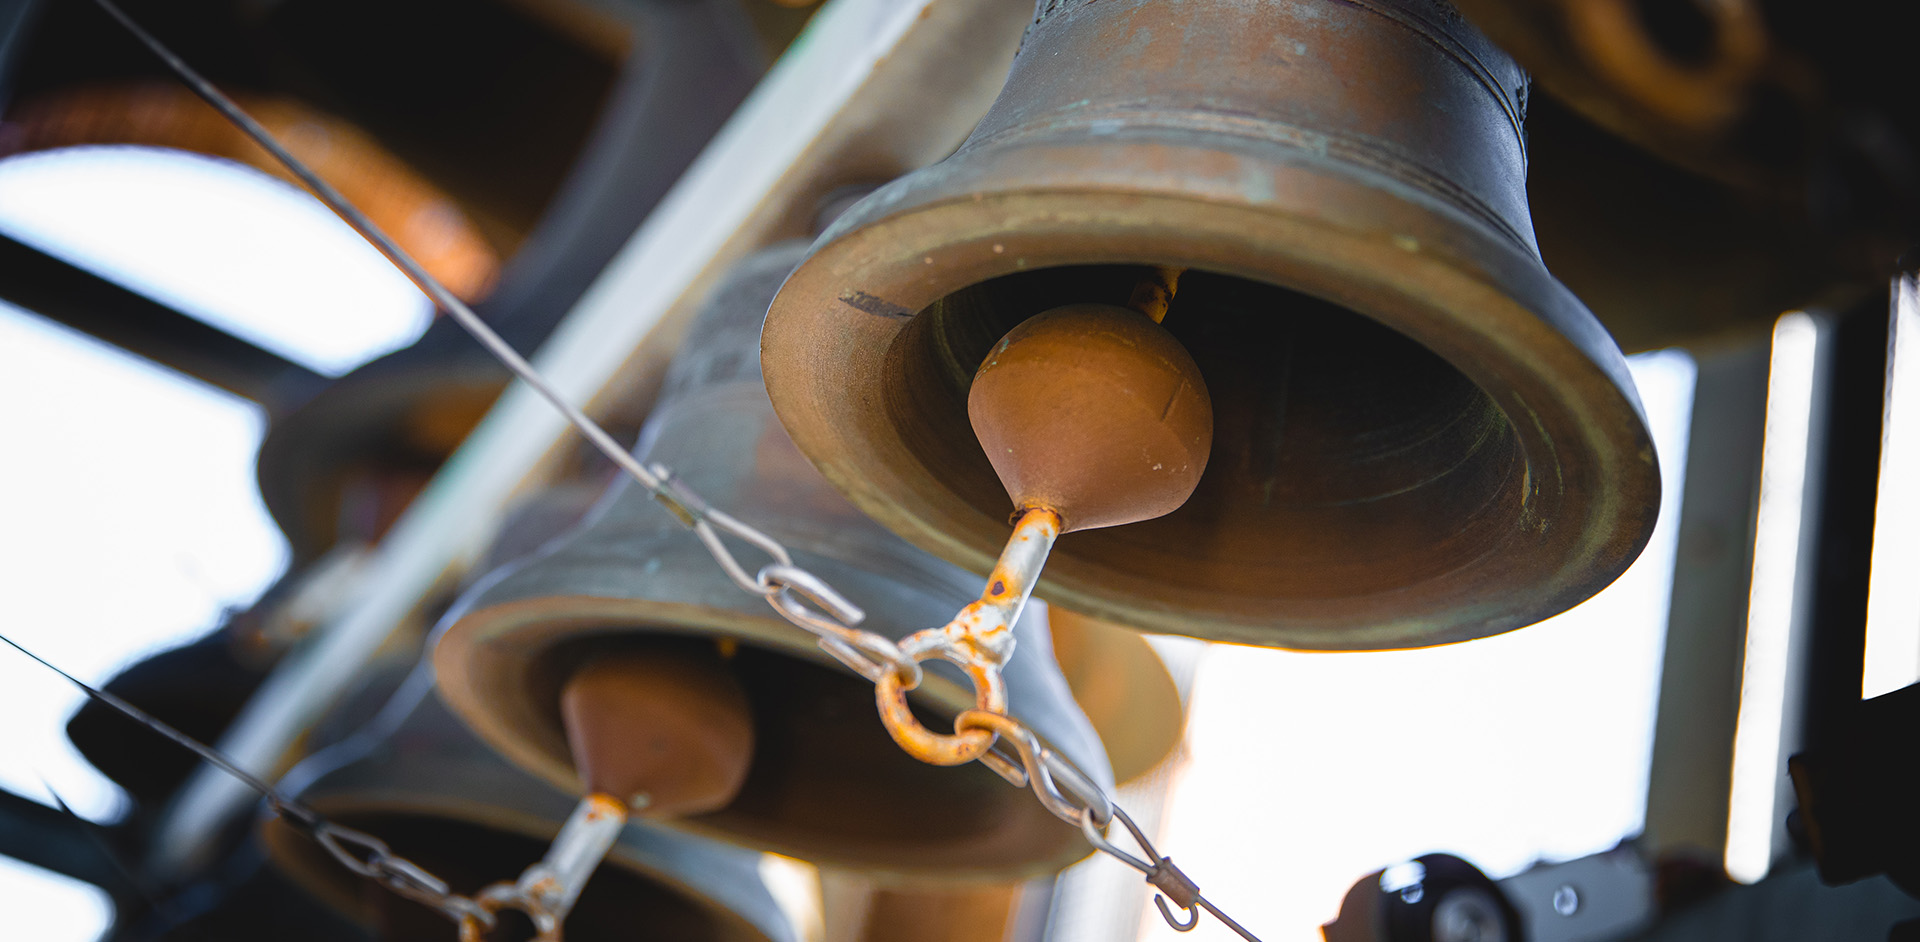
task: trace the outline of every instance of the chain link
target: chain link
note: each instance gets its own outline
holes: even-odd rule
[[[1197,887],[1166,858],[1158,856],[1142,831],[1081,771],[1042,744],[1031,730],[1005,714],[1003,692],[998,697],[1000,661],[1011,653],[1010,620],[1044,561],[1045,550],[1013,569],[1025,578],[1018,602],[1006,607],[1006,588],[997,577],[993,584],[1008,617],[997,626],[968,620],[990,598],[983,598],[945,628],[925,630],[908,639],[910,653],[884,636],[858,628],[865,614],[823,579],[794,564],[789,550],[770,536],[713,507],[659,463],[647,467],[567,399],[479,317],[346,198],[291,153],[246,112],[110,1],[94,1],[154,54],[191,89],[268,152],[415,283],[477,341],[560,412],[575,429],[697,535],[717,563],[742,590],[762,597],[787,621],[815,636],[823,650],[870,682],[905,692],[922,681],[918,659],[940,655],[969,669],[981,709],[962,713],[955,733],[984,732],[986,746],[965,760],[982,761],[1015,785],[1029,785],[1051,813],[1079,826],[1095,848],[1140,871],[1162,893],[1155,900],[1168,924],[1183,932],[1193,928],[1203,907],[1247,940],[1259,941],[1199,895]],[[492,927],[499,898],[480,902],[451,892],[445,882],[399,855],[374,836],[329,822],[309,808],[288,799],[208,747],[67,675],[91,694],[153,726],[259,790],[275,812],[314,838],[348,869],[448,915],[468,933],[474,927]],[[723,533],[757,548],[773,561],[750,572],[726,546]],[[1106,828],[1118,819],[1148,859],[1133,856],[1106,840]],[[1019,763],[991,749],[996,739],[1010,742]],[[1176,918],[1166,904],[1167,897],[1188,914],[1185,921]],[[558,922],[541,930],[558,939]]]
[[[302,811],[316,820],[316,825],[306,832],[341,864],[358,875],[379,883],[397,894],[439,911],[457,923],[476,920],[491,928],[494,922],[491,912],[471,898],[452,892],[447,883],[408,859],[395,854],[384,841],[365,832],[333,823],[302,807]],[[286,818],[288,810],[285,802],[272,802],[275,810]]]
[[[1196,929],[1203,909],[1248,942],[1260,940],[1202,896],[1196,883],[1166,857],[1159,854],[1143,830],[1088,776],[1065,757],[1045,746],[1031,729],[999,709],[963,710],[955,720],[955,732],[981,731],[991,734],[987,745],[1003,740],[1017,753],[1011,758],[989,748],[969,759],[987,765],[1016,787],[1030,787],[1048,812],[1080,829],[1094,849],[1136,870],[1158,891],[1154,901],[1166,923],[1180,933]],[[919,684],[922,672],[916,656],[949,656],[949,650],[931,639],[940,628],[921,632],[900,643],[858,627],[865,614],[820,577],[792,563],[790,555],[774,538],[732,517],[724,517],[725,531],[763,550],[776,561],[763,566],[750,582],[734,576],[745,590],[762,596],[785,620],[815,636],[823,650],[882,689],[910,690]],[[722,516],[657,463],[649,468],[662,484],[671,494],[669,506],[699,507],[690,524],[728,575],[746,571],[724,545],[699,527]],[[1131,854],[1108,839],[1107,830],[1117,820],[1146,858]],[[986,701],[985,681],[975,674],[977,696]],[[998,681],[998,664],[987,660],[984,671]],[[961,661],[963,667],[982,663]]]

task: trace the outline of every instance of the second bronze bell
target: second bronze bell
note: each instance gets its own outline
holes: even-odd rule
[[[916,762],[893,743],[878,720],[873,685],[839,665],[762,601],[734,585],[696,538],[640,489],[621,482],[578,530],[484,580],[457,605],[433,650],[440,686],[451,707],[493,746],[527,769],[575,793],[610,776],[626,782],[655,746],[716,771],[710,780],[666,782],[671,795],[634,796],[639,813],[677,810],[673,826],[891,879],[1020,879],[1054,872],[1090,852],[1080,835],[984,766],[940,768]],[[730,273],[694,323],[635,451],[643,461],[663,463],[704,498],[786,544],[800,565],[824,578],[866,610],[864,628],[897,638],[944,622],[979,593],[978,578],[915,549],[862,516],[812,469],[776,422],[759,375],[758,340],[764,307],[806,246],[789,242],[753,256]],[[1038,613],[1017,625],[1018,653],[1005,672],[1012,713],[1105,788],[1112,778],[1099,741],[1056,666]],[[913,693],[916,708],[933,726],[974,702],[964,678],[930,663],[927,682]],[[623,769],[583,768],[574,758],[610,741]]]
[[[1445,5],[1409,0],[1044,0],[993,110],[954,156],[884,187],[842,215],[782,289],[769,314],[763,343],[766,382],[779,415],[801,450],[861,509],[922,548],[983,573],[1007,540],[1010,502],[968,416],[986,361],[1042,316],[1089,305],[1121,306],[1158,279],[1172,296],[1154,311],[1196,365],[1212,404],[1211,447],[1191,499],[1160,518],[1065,534],[1054,549],[1037,594],[1073,610],[1153,631],[1312,650],[1411,647],[1477,638],[1531,624],[1575,605],[1610,583],[1637,555],[1656,519],[1660,477],[1626,362],[1599,322],[1541,264],[1526,205],[1525,73]],[[1084,418],[1048,399],[1029,406],[1068,433]]]

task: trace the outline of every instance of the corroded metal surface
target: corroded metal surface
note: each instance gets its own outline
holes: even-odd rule
[[[1062,530],[1061,516],[1048,508],[1024,511],[1005,550],[989,575],[979,598],[969,603],[945,625],[922,630],[898,642],[900,651],[917,662],[937,657],[961,667],[974,687],[974,709],[1004,715],[1009,701],[1001,672],[1017,647],[1016,629],[1048,554]],[[934,765],[960,765],[980,759],[994,743],[994,735],[981,729],[940,735],[929,730],[914,717],[905,696],[919,681],[904,682],[897,673],[886,673],[876,681],[876,699],[884,725],[897,744],[915,758]]]
[[[970,376],[993,343],[1023,319],[1065,303],[1125,303],[1144,272],[1184,268],[1164,324],[1196,359],[1213,402],[1215,431],[1206,473],[1186,506],[1161,519],[1064,537],[1037,594],[1080,612],[1153,630],[1257,644],[1330,649],[1420,646],[1485,636],[1529,624],[1570,607],[1607,585],[1641,550],[1660,498],[1656,461],[1624,360],[1599,324],[1539,263],[1526,210],[1522,71],[1445,7],[1421,2],[1063,0],[1044,4],[997,106],[954,157],[878,190],[830,228],[774,301],[762,342],[766,379],[782,421],[811,460],[866,512],[919,546],[984,573],[1005,538],[1009,504],[965,420]]]
[[[537,933],[533,942],[559,942],[564,936],[563,926],[587,884],[602,865],[628,821],[628,801],[600,792],[591,792],[583,798],[557,834],[544,857],[524,870],[517,880],[498,882],[481,890],[474,898],[482,913],[464,916],[459,923],[460,942],[484,942],[501,921],[482,922],[486,914],[496,915],[509,910],[518,911],[530,919]]]
[[[305,761],[284,779],[282,787],[331,820],[375,832],[397,851],[465,894],[515,874],[539,859],[574,807],[571,798],[508,764],[463,726],[433,692],[430,671],[416,672],[368,728]],[[704,942],[796,942],[799,936],[759,877],[757,853],[644,825],[629,825],[620,835],[594,881],[586,886],[567,924],[568,937],[578,941],[630,939],[636,934]],[[274,862],[312,893],[391,939],[454,938],[454,926],[441,914],[401,899],[347,871],[277,816],[262,822],[262,837]]]
[[[621,483],[582,528],[534,557],[490,577],[456,609],[434,651],[442,691],[460,715],[514,762],[572,790],[579,786],[562,734],[557,701],[561,684],[586,658],[639,641],[678,637],[725,639],[737,646],[729,662],[748,694],[757,744],[740,797],[718,811],[671,822],[679,826],[816,861],[885,874],[928,877],[1016,878],[1053,871],[1087,854],[1088,846],[1039,805],[983,767],[934,768],[903,754],[881,728],[867,681],[852,674],[719,569],[708,551],[642,489]],[[662,397],[635,450],[645,461],[661,463],[709,502],[785,543],[798,564],[843,591],[867,612],[863,627],[896,640],[947,621],[979,593],[978,578],[918,551],[861,515],[813,471],[775,420],[759,377],[757,339],[764,306],[805,246],[789,243],[754,256],[719,286],[670,369]],[[1020,653],[1004,668],[1008,704],[1054,748],[1107,785],[1107,764],[1097,739],[1054,665],[1042,621],[1030,615],[1013,626]],[[921,720],[973,706],[965,676],[935,662],[911,700]]]

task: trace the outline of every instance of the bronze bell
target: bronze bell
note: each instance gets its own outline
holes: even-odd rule
[[[1180,747],[1185,731],[1186,713],[1179,687],[1160,656],[1141,634],[1049,605],[1047,619],[1054,657],[1076,701],[1093,725],[1107,753],[1116,784],[1127,785],[1161,767]]]
[[[412,673],[370,725],[298,765],[280,787],[335,823],[367,831],[465,895],[513,875],[538,858],[573,808],[570,798],[507,763],[474,736],[434,695],[431,669],[423,666]],[[567,939],[615,941],[639,936],[713,942],[797,942],[799,935],[758,874],[759,853],[644,825],[629,825],[586,887],[564,925]],[[274,863],[304,888],[386,940],[454,939],[456,926],[444,915],[402,898],[347,870],[311,839],[275,816],[263,822],[262,838]]]
[[[432,654],[443,695],[458,714],[512,761],[569,790],[624,795],[620,787],[599,783],[607,771],[572,757],[611,742],[615,762],[646,755],[622,738],[664,736],[703,765],[727,766],[729,749],[746,754],[742,780],[678,789],[714,806],[684,812],[669,822],[696,832],[887,878],[1017,879],[1054,872],[1089,852],[1078,832],[1056,820],[1030,795],[978,764],[943,769],[914,761],[889,739],[876,714],[874,687],[820,650],[811,638],[732,582],[693,535],[642,491],[621,481],[581,527],[522,562],[491,575],[457,604]],[[766,303],[807,247],[797,241],[770,248],[745,261],[719,286],[691,328],[635,452],[644,462],[664,464],[710,503],[783,541],[800,565],[824,578],[866,611],[863,628],[898,638],[945,621],[980,592],[978,578],[910,547],[859,513],[812,469],[775,419],[759,374],[758,338]],[[1011,712],[1105,787],[1112,781],[1102,746],[1054,663],[1043,623],[1035,612],[1017,625],[1018,651],[1005,673]],[[974,703],[960,673],[929,661],[927,682],[913,692],[915,707],[936,724]],[[628,697],[671,682],[713,707],[693,712],[657,699],[640,704],[641,720],[620,721]],[[624,686],[617,672],[662,660],[674,666]],[[727,724],[733,710],[749,719],[744,735]]]
[[[802,451],[861,509],[920,547],[983,573],[1007,538],[1010,502],[968,422],[974,374],[1011,329],[1065,305],[1125,305],[1166,271],[1179,274],[1162,325],[1196,362],[1212,404],[1212,440],[1196,492],[1166,516],[1062,537],[1038,593],[1070,609],[1144,629],[1225,641],[1315,649],[1406,648],[1482,637],[1536,622],[1588,598],[1623,572],[1650,535],[1660,494],[1655,455],[1624,359],[1599,322],[1540,264],[1525,196],[1524,72],[1446,6],[1421,0],[1045,0],[995,107],[954,156],[880,189],[836,221],[776,297],[763,334],[764,377],[780,417]]]

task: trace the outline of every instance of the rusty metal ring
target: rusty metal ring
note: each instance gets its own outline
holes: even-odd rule
[[[1585,59],[1603,79],[1643,107],[1676,124],[1697,131],[1713,130],[1736,115],[1744,103],[1748,86],[1767,59],[1769,41],[1761,15],[1750,0],[1694,0],[1696,7],[1711,20],[1714,32],[1713,47],[1707,60],[1697,65],[1674,61],[1648,34],[1637,9],[1625,0],[1562,0],[1570,37]]]
[[[981,759],[997,740],[997,733],[987,729],[975,728],[944,734],[927,729],[913,714],[905,695],[918,684],[905,684],[896,672],[888,672],[875,683],[876,700],[882,722],[896,743],[911,756],[929,764],[947,766],[961,765]],[[938,656],[960,666],[972,680],[975,696],[974,709],[989,714],[1004,714],[1006,707],[1004,683],[996,666],[962,658],[956,653],[937,648],[911,654],[916,662]]]
[[[474,900],[480,914],[464,913],[459,921],[459,942],[486,942],[486,934],[496,923],[495,914],[506,909],[519,911],[531,920],[537,932],[531,942],[562,942],[561,922],[538,900],[522,892],[516,884],[502,883],[484,889]]]

